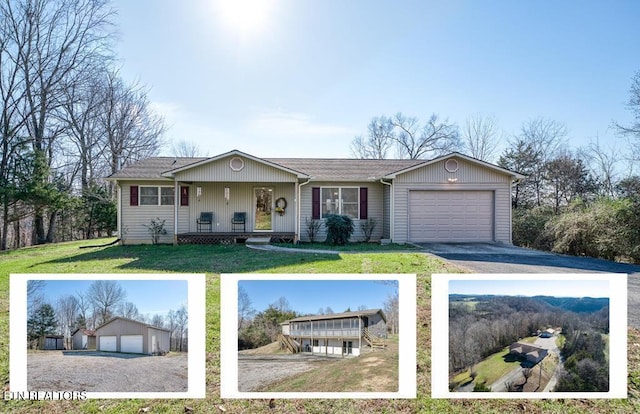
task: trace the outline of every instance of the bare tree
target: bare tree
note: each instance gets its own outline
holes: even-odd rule
[[[498,129],[497,122],[494,116],[483,116],[478,114],[467,118],[462,129],[462,139],[464,150],[468,155],[477,159],[489,162],[493,162],[501,143],[501,139],[498,136]]]
[[[388,153],[393,144],[394,126],[389,118],[384,116],[374,117],[369,123],[366,136],[359,136],[354,139],[351,144],[351,152],[356,158],[365,159],[383,159],[387,158]]]
[[[365,306],[367,305],[362,305],[358,306],[357,310],[359,311],[363,311],[369,309]]]
[[[114,316],[118,305],[122,303],[126,298],[126,292],[115,280],[95,280],[89,287],[87,296],[93,305],[96,313],[96,325],[100,325],[107,321]]]
[[[507,150],[501,158],[500,163],[508,167],[512,164],[507,160],[512,159],[516,165],[524,159],[523,165],[526,165],[526,171],[518,171],[528,176],[521,181],[516,191],[529,188],[532,193],[531,197],[534,204],[538,206],[542,205],[545,188],[545,170],[547,165],[558,153],[559,149],[565,145],[567,130],[565,125],[559,122],[538,117],[523,124],[519,135],[509,142],[510,146],[516,150]]]
[[[27,313],[30,314],[35,309],[39,308],[43,304],[44,300],[43,289],[45,288],[46,284],[45,280],[40,280],[29,279],[27,282]]]
[[[387,299],[384,304],[384,311],[387,318],[387,327],[388,331],[392,334],[399,334],[399,294],[397,288],[393,293],[388,295]]]
[[[129,319],[136,320],[140,320],[141,316],[135,304],[127,301],[120,304],[119,308],[119,312],[122,317]]]
[[[391,117],[381,116],[373,118],[369,124],[366,137],[358,136],[351,142],[351,153],[358,158],[380,159],[387,158],[389,152],[394,146],[399,158],[417,159],[429,156],[439,156],[459,148],[460,142],[457,126],[446,119],[441,121],[437,115],[433,114],[424,124],[416,117],[407,117],[400,112]]]
[[[115,173],[123,165],[157,154],[163,143],[161,138],[166,129],[163,118],[154,114],[151,110],[146,88],[138,84],[127,85],[122,81],[117,72],[109,72],[103,82],[103,106],[101,110],[101,127],[104,131],[105,149],[104,153],[110,169],[109,173]]]
[[[25,96],[22,115],[27,120],[25,124],[34,158],[30,176],[35,191],[30,195],[34,210],[34,243],[53,242],[58,208],[49,191],[37,191],[48,187],[56,141],[62,133],[61,126],[56,123],[53,114],[59,110],[65,98],[64,91],[71,85],[84,81],[85,75],[104,62],[108,53],[110,20],[112,13],[105,0],[3,0],[0,13],[1,18],[9,21],[11,29],[8,33],[9,39],[15,46],[12,61],[19,69],[17,75],[22,83]],[[49,215],[48,228],[45,228],[45,214]]]
[[[395,130],[393,137],[395,143],[399,154],[401,158],[418,159],[428,156],[439,156],[459,148],[459,136],[457,126],[446,119],[440,121],[438,115],[434,114],[422,125],[416,117],[406,117],[402,113],[398,113],[391,118],[391,123]]]
[[[632,113],[634,120],[628,125],[624,125],[617,122],[613,124],[616,129],[622,136],[627,138],[631,147],[631,158],[636,161],[640,160],[640,69],[634,74],[629,92],[630,96],[626,106]]]
[[[198,157],[200,156],[207,157],[209,153],[203,153],[199,146],[195,143],[191,141],[181,140],[172,144],[172,152],[174,156],[179,157]]]
[[[178,325],[178,316],[174,310],[169,310],[168,314],[166,319],[168,324],[168,328],[170,332],[170,341],[174,341],[170,345],[170,349],[175,350],[177,349],[177,345],[178,343],[177,338],[175,338],[176,329]]]
[[[241,285],[238,288],[238,331],[246,325],[246,324],[255,313],[255,310],[251,307],[252,303],[245,289]]]
[[[151,325],[156,327],[163,328],[165,327],[164,320],[165,320],[163,316],[159,314],[154,314],[152,318],[151,319]]]
[[[285,297],[280,297],[277,301],[272,304],[273,307],[281,312],[287,312],[291,310],[290,305],[288,301]]]
[[[335,313],[334,312],[333,309],[329,306],[328,305],[325,309],[324,314],[330,315]]]
[[[594,177],[599,177],[599,187],[601,194],[606,196],[615,197],[616,193],[616,185],[618,181],[619,173],[618,165],[622,157],[622,153],[620,149],[614,145],[603,146],[597,136],[595,140],[590,141],[588,145],[580,151],[580,155],[587,160]]]
[[[178,348],[180,352],[187,349],[187,336],[188,316],[188,312],[185,306],[183,304],[180,309],[176,312],[177,332],[178,332],[179,346]]]
[[[56,309],[57,319],[59,323],[59,329],[64,336],[67,349],[71,349],[71,334],[74,329],[76,320],[78,313],[78,304],[75,296],[70,295],[59,297],[56,304]]]

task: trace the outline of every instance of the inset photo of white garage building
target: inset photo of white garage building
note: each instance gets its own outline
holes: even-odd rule
[[[100,326],[95,330],[97,351],[132,353],[156,355],[168,352],[170,348],[170,331],[165,329],[122,317],[115,317]]]

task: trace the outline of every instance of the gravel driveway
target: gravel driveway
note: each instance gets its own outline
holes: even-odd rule
[[[238,388],[240,392],[249,392],[256,391],[270,383],[290,376],[316,368],[320,364],[328,360],[335,360],[335,358],[303,355],[299,354],[291,355],[244,355],[240,353],[238,356]]]
[[[186,392],[188,388],[187,354],[171,354],[164,356],[149,356],[90,351],[30,351],[27,356],[27,386],[30,391],[79,391],[102,392]]]

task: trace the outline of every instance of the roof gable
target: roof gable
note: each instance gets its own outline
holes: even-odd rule
[[[120,320],[133,323],[139,324],[145,327],[150,328],[161,330],[169,332],[171,332],[167,329],[147,324],[146,323],[131,319],[118,316],[116,316],[105,322],[101,325],[96,328],[96,332],[100,329],[109,324],[117,320]]]
[[[389,174],[384,178],[390,179],[394,179],[399,175],[405,174],[413,171],[417,169],[432,165],[451,158],[459,158],[468,162],[488,169],[498,173],[510,176],[516,179],[520,179],[525,178],[525,176],[516,172],[498,166],[463,154],[457,152],[454,152],[438,157],[404,169]]]
[[[296,175],[299,178],[306,178],[307,175],[293,169],[272,162],[266,159],[259,158],[237,150],[233,150],[210,158],[203,159],[186,165],[171,169],[163,173],[162,176],[167,177],[172,177],[181,172],[210,164],[226,158],[235,156],[245,158],[264,165],[281,170],[288,173]]]

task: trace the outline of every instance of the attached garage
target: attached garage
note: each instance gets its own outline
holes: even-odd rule
[[[511,215],[511,188],[517,180],[524,178],[521,174],[457,153],[448,155],[400,170],[384,177],[390,192],[385,208],[390,212],[390,238],[396,243],[413,242],[495,242],[511,244]]]
[[[118,352],[148,354],[163,354],[170,351],[170,331],[166,329],[153,326],[137,321],[121,317],[116,317],[99,326],[96,330],[96,334],[98,346],[98,350]]]
[[[411,242],[490,242],[494,240],[494,191],[479,191],[435,190],[431,191],[421,190],[409,192],[409,225]]]
[[[100,336],[99,339],[98,344],[99,342],[98,350],[101,351],[113,352],[117,352],[117,336],[113,335],[108,335],[110,336]]]
[[[133,353],[143,353],[143,335],[122,335],[120,338],[120,352]]]

